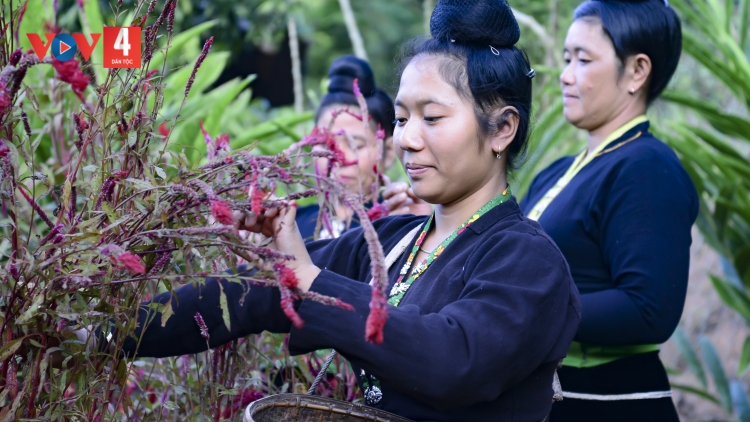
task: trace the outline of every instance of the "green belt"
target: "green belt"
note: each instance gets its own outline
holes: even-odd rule
[[[659,345],[654,344],[625,346],[604,346],[585,344],[573,341],[569,348],[567,354],[561,365],[580,368],[595,367],[622,358],[638,354],[650,352],[659,350]]]

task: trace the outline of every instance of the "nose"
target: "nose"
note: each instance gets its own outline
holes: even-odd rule
[[[562,86],[569,86],[574,85],[575,81],[574,74],[572,67],[572,61],[566,65],[563,70],[560,76],[560,82]]]
[[[394,133],[394,142],[398,148],[404,151],[414,151],[421,150],[424,146],[423,135],[420,129],[420,120],[415,118],[410,118],[406,123],[397,133]]]

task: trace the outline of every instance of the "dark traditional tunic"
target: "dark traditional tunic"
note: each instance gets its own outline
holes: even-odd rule
[[[364,335],[371,294],[370,258],[361,228],[349,230],[340,238],[307,244],[313,261],[322,271],[312,284],[311,291],[340,298],[356,309],[348,311],[306,300],[301,302],[297,311],[305,322],[302,330],[293,329],[279,307],[280,294],[276,289],[221,280],[229,301],[231,332],[225,327],[219,305],[219,282],[211,278],[204,287],[184,286],[176,292],[179,299],[172,302],[175,313],[162,329],[159,316],[146,328],[137,356],[173,356],[206,350],[206,343],[192,317],[200,311],[209,329],[211,348],[255,332],[291,332],[289,347],[294,355],[332,347],[348,359],[359,373],[360,368],[380,380],[383,397],[376,407],[419,421],[542,421],[551,408],[553,372],[571,342],[580,318],[578,294],[561,252],[536,223],[524,218],[513,199],[490,210],[461,233],[414,284],[398,307],[389,306],[382,345],[367,344]],[[385,251],[391,250],[410,230],[424,222],[427,217],[397,216],[380,219],[374,223]],[[388,272],[392,284],[407,257],[406,252]],[[132,357],[136,341],[127,339],[123,350]],[[170,296],[162,294],[154,300],[164,303]],[[142,310],[138,318],[144,323],[146,310]]]
[[[538,221],[564,254],[581,295],[582,318],[575,340],[592,350],[599,346],[626,346],[663,343],[671,336],[681,316],[687,288],[692,225],[698,213],[698,197],[691,179],[672,150],[648,132],[649,122],[637,125],[605,147],[604,152],[583,168],[547,207]],[[606,395],[669,390],[667,377],[655,351],[589,368],[564,367],[559,376],[564,391]],[[589,402],[555,419],[557,408],[569,408],[582,401],[566,398],[553,412],[551,422],[561,421],[618,420],[661,421],[676,420],[670,398],[617,402]],[[555,162],[536,177],[520,207],[527,213],[571,166],[575,157],[565,157]],[[659,416],[652,407],[638,413],[639,407],[658,406],[660,401],[671,416]]]

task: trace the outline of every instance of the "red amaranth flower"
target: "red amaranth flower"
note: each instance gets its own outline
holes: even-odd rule
[[[194,318],[200,330],[200,334],[204,339],[209,340],[210,336],[208,328],[205,323],[203,319],[201,314],[197,311],[194,317]]]
[[[145,274],[146,271],[141,259],[137,256],[129,252],[125,252],[117,256],[117,261],[132,273],[137,274]]]
[[[273,265],[274,270],[277,272],[279,282],[281,285],[290,289],[296,289],[298,285],[298,280],[293,270],[285,266],[283,263],[278,262]]]
[[[185,92],[184,96],[187,97],[193,84],[198,70],[202,64],[211,48],[213,41],[213,36],[206,41],[203,47],[202,51],[197,59],[190,76],[186,85]]]
[[[379,289],[373,289],[372,293],[372,298],[370,304],[370,313],[366,321],[366,331],[365,336],[368,341],[375,344],[381,344],[383,341],[383,329],[388,316],[385,303],[386,305],[387,299]]]
[[[82,72],[77,59],[62,61],[52,58],[52,64],[58,74],[58,79],[64,82],[70,83],[74,92],[82,102],[85,102],[84,98],[82,94],[90,82],[89,77]]]
[[[230,225],[234,224],[234,220],[231,209],[227,203],[220,200],[211,201],[211,213],[216,220],[221,224]]]
[[[23,54],[23,53],[22,49],[18,48],[11,54],[9,62],[12,66],[16,66],[20,60]]]
[[[388,216],[389,212],[387,207],[381,203],[377,203],[371,208],[367,211],[367,215],[371,222],[384,217]]]
[[[161,136],[165,139],[167,138],[170,132],[170,129],[166,126],[165,122],[163,122],[158,126],[158,130]]]

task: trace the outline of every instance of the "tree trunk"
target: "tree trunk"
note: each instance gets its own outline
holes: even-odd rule
[[[339,2],[347,29],[353,48],[355,55],[356,56],[364,60],[368,60],[364,44],[357,25],[354,13],[349,0],[339,0]]]
[[[289,16],[288,21],[288,29],[292,66],[293,85],[294,95],[294,108],[295,112],[300,113],[303,111],[304,106],[303,102],[304,98],[301,68],[300,52],[296,22],[292,16]]]
[[[426,34],[430,34],[430,23],[431,15],[434,9],[435,5],[435,0],[423,0],[423,12],[424,26],[424,30]]]

